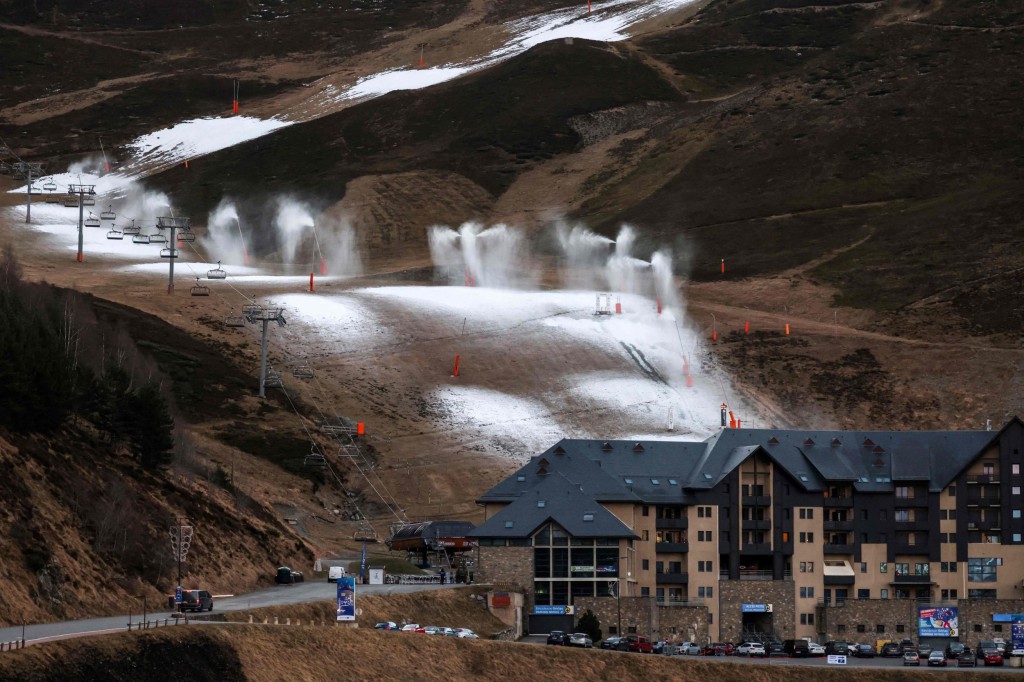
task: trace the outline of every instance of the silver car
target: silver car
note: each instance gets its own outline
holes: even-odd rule
[[[574,633],[568,636],[567,646],[574,646],[586,648],[593,648],[593,640],[585,633]]]

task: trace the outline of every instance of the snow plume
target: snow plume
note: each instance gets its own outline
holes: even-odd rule
[[[224,264],[239,265],[248,265],[247,258],[247,247],[236,206],[232,200],[224,198],[214,210],[209,213],[207,220],[207,233],[202,243],[208,257],[212,261],[219,261]]]
[[[69,164],[67,172],[70,174],[82,174],[99,177],[103,176],[106,172],[106,163],[104,157],[99,154],[92,154]]]
[[[581,224],[570,226],[563,221],[555,223],[556,236],[564,257],[564,267],[561,274],[564,287],[572,289],[583,289],[600,288],[604,285],[603,278],[598,273],[606,264],[614,241],[608,238],[593,232]]]
[[[314,254],[315,248],[313,230],[315,223],[311,209],[306,205],[292,198],[284,197],[278,199],[277,211],[274,222],[281,261],[290,264],[295,262],[297,258],[302,262],[308,262],[319,261],[320,254]],[[308,240],[308,247],[300,256],[300,249]]]
[[[173,215],[173,211],[169,197],[163,192],[147,190],[141,183],[132,182],[118,190],[116,196],[112,197],[112,207],[118,215],[117,224],[129,224],[134,219],[137,226],[147,228],[155,226],[158,217],[165,217]]]
[[[636,258],[632,255],[636,240],[636,231],[630,225],[623,225],[616,238],[614,250],[606,265],[606,275],[609,288],[615,291],[627,293],[642,293],[648,289],[646,283],[649,273],[650,263]]]
[[[651,264],[655,294],[665,308],[672,310],[675,314],[676,319],[685,319],[685,309],[684,302],[677,289],[673,270],[673,260],[671,248],[663,247],[652,255]]]
[[[323,219],[316,226],[319,241],[326,264],[327,275],[346,277],[354,277],[363,274],[363,264],[360,249],[360,243],[355,229],[350,220],[344,217],[340,219]]]
[[[432,226],[428,233],[430,251],[435,266],[444,270],[452,283],[464,283],[474,286],[497,287],[510,287],[532,282],[534,278],[533,269],[527,266],[528,253],[522,231],[504,224],[497,224],[486,228],[475,222],[462,223],[457,231],[447,226]]]

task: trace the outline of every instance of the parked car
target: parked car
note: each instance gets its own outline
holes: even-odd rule
[[[549,633],[547,640],[547,645],[566,645],[566,633],[562,631],[556,630]]]
[[[615,635],[604,639],[599,643],[599,648],[604,649],[617,649],[618,642],[623,638]]]
[[[894,642],[889,642],[884,644],[881,652],[881,657],[892,657],[892,658],[901,656],[900,648],[898,644]]]
[[[920,658],[917,652],[907,650],[903,655],[903,665],[906,666],[910,665],[913,666],[920,666]]]
[[[407,624],[401,627],[401,632],[417,632],[420,628],[420,624]]]
[[[944,654],[947,659],[958,659],[960,655],[965,651],[965,647],[962,643],[956,642],[951,642],[947,644]]]
[[[957,659],[958,663],[958,667],[975,667],[977,662],[975,652],[965,646]]]
[[[452,637],[457,637],[457,633],[455,629],[448,627],[439,627],[434,634]]]
[[[703,654],[703,650],[700,646],[691,643],[683,652],[686,655],[695,656],[699,656]]]
[[[923,659],[927,659],[933,651],[933,647],[929,644],[921,643],[917,648],[919,656]]]
[[[748,656],[766,656],[767,654],[766,649],[764,644],[759,642],[745,642],[736,647],[736,654]]]
[[[710,644],[704,648],[703,655],[708,656],[726,656],[731,655],[735,652],[735,648],[731,643],[721,642],[716,642]]]
[[[772,656],[785,655],[785,650],[782,642],[774,641],[768,643],[766,647],[767,655]]]
[[[434,635],[437,634],[440,628],[436,626],[425,626],[423,627],[419,628],[415,631],[419,633]]]
[[[290,567],[278,567],[275,579],[276,584],[291,584],[304,582],[304,578],[301,572],[292,570]]]
[[[387,621],[383,622],[380,622],[375,625],[375,629],[384,630],[393,630],[398,631],[400,629],[396,623],[391,621]]]
[[[867,644],[858,644],[857,649],[854,655],[859,658],[874,658],[876,655],[876,651],[873,645]]]
[[[575,646],[585,648],[592,648],[593,642],[589,635],[585,633],[573,633],[568,636],[566,645],[571,646]]]
[[[467,628],[455,628],[456,633],[458,638],[472,639],[479,639],[479,636],[471,630]]]
[[[848,643],[844,640],[837,640],[826,643],[824,650],[825,655],[849,655],[849,648]]]
[[[1003,657],[1000,651],[996,649],[985,649],[982,653],[983,662],[985,666],[994,665],[999,666],[1003,666]]]
[[[201,612],[204,610],[213,611],[213,598],[210,592],[205,590],[182,590],[181,611],[197,611]]]
[[[802,639],[798,639],[794,640],[786,640],[784,643],[784,652],[791,657],[805,657],[809,656],[809,647],[807,641]]]
[[[932,650],[929,655],[927,661],[928,666],[933,666],[944,667],[948,664],[946,658],[943,652],[938,650]]]
[[[643,653],[653,653],[653,647],[649,640],[645,637],[630,634],[624,637],[617,643],[617,650]]]
[[[329,569],[327,581],[336,583],[342,578],[346,576],[346,569],[341,566],[330,566]]]
[[[900,648],[902,653],[911,650],[917,651],[917,647],[911,639],[907,638],[903,638],[900,643]]]
[[[826,654],[825,648],[823,645],[813,642],[808,642],[808,654],[811,656],[825,656]]]

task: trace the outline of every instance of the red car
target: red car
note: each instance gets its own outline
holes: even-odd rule
[[[717,642],[709,645],[703,650],[703,655],[708,656],[729,656],[734,654],[735,648],[732,643],[724,642]]]
[[[653,646],[647,638],[636,635],[627,635],[620,640],[617,644],[617,649],[624,651],[644,653],[653,653]]]
[[[1003,666],[1003,656],[998,650],[990,649],[986,649],[983,653],[985,666],[994,665]]]

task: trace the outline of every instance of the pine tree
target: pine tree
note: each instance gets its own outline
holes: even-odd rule
[[[162,469],[171,463],[174,441],[173,434],[174,422],[171,416],[167,404],[156,383],[151,381],[140,388],[132,404],[133,406],[130,432],[132,445],[143,468],[152,471]]]

